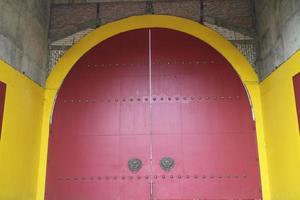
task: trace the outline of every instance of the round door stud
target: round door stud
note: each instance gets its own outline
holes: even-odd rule
[[[169,157],[163,157],[160,161],[160,165],[163,170],[168,172],[169,171],[175,166],[175,162],[173,158]]]
[[[136,173],[142,168],[142,161],[140,159],[136,158],[133,158],[129,160],[128,163],[128,167],[131,172]]]

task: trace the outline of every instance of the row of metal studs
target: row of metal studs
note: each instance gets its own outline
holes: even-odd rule
[[[148,179],[151,177],[147,176],[119,176],[97,176],[95,177],[75,177],[71,178],[69,177],[63,178],[59,178],[57,179],[61,181],[66,180],[66,181],[75,180],[83,180],[81,181],[88,180],[118,180],[118,179],[122,180],[126,180],[126,179],[130,180],[137,179],[137,180],[144,179]],[[197,179],[237,179],[241,178],[246,179],[247,177],[246,175],[240,176],[236,175],[232,176],[209,176],[201,175],[203,176],[195,175],[184,175],[186,176],[178,175],[177,176],[171,175],[165,175],[157,176],[159,175],[154,175],[153,178],[156,179],[160,178],[163,179],[169,178],[170,179],[175,179],[173,178],[182,179],[188,179],[192,178]]]
[[[164,65],[162,64],[171,65],[181,64],[183,65],[187,64],[191,65],[194,64],[198,65],[203,64],[213,64],[217,62],[213,61],[167,61],[165,62],[154,62],[151,64],[156,65]],[[89,64],[86,66],[91,67],[112,67],[129,66],[139,66],[142,64],[136,64],[132,63],[128,64],[122,63],[124,64],[114,63],[115,64],[109,63],[111,64]]]
[[[230,97],[232,96],[226,97],[222,96],[220,97],[153,97],[152,100],[153,103],[158,102],[173,102],[192,101],[211,100],[233,100],[241,98],[239,97],[241,96]],[[88,99],[66,100],[62,101],[65,103],[87,103],[106,102],[110,103],[113,102],[117,103],[120,102],[148,102],[150,98],[146,97],[142,98],[138,97],[139,98],[135,98],[129,97],[131,98],[125,98],[117,99],[119,98],[112,99],[108,99],[92,100]]]

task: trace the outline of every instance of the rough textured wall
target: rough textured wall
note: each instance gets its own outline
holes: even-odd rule
[[[178,16],[194,20],[194,21],[201,22],[205,21],[251,36],[255,34],[253,0],[222,0],[222,6],[220,6],[220,0],[157,0],[153,1],[139,0],[87,0],[54,0],[51,11],[50,39],[53,41],[60,39],[74,33],[93,26],[98,26],[130,16],[146,14],[161,14]],[[99,3],[81,3],[84,2],[90,2],[101,2]],[[67,3],[72,1],[74,3]]]
[[[74,3],[95,3],[110,2],[131,2],[146,1],[144,0],[53,0],[54,5],[55,4],[59,4],[63,3],[61,4]]]
[[[260,78],[264,79],[273,71],[280,65],[295,53],[300,47],[300,0],[255,0],[256,8],[256,13],[257,35],[257,46],[258,54],[257,65],[259,69]]]
[[[50,0],[0,0],[0,58],[39,84],[43,84],[46,77],[46,73],[48,58],[48,32],[49,16]]]

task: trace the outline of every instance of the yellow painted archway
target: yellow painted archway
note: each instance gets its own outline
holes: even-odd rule
[[[269,180],[267,166],[267,162],[263,129],[263,123],[262,118],[260,92],[258,78],[252,67],[244,56],[228,41],[223,37],[214,31],[196,22],[186,19],[172,16],[152,15],[145,15],[126,18],[100,27],[83,38],[69,50],[65,54],[54,68],[47,80],[45,90],[45,102],[44,106],[40,157],[39,172],[37,186],[37,199],[42,200],[44,196],[47,156],[49,125],[56,95],[64,79],[75,63],[90,49],[108,38],[120,33],[136,29],[149,28],[166,28],[179,31],[193,36],[205,42],[214,48],[228,60],[239,75],[242,81],[247,89],[253,106],[256,119],[256,123],[258,147],[263,194],[264,199],[270,199],[269,188]]]

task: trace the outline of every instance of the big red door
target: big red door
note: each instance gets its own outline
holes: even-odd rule
[[[199,40],[183,33],[165,29],[141,29],[120,34],[109,39],[94,47],[77,62],[66,78],[59,92],[55,105],[50,136],[45,199],[50,200],[147,200],[152,199],[168,200],[191,199],[228,200],[261,199],[255,128],[246,92],[239,77],[227,61],[210,46]]]

